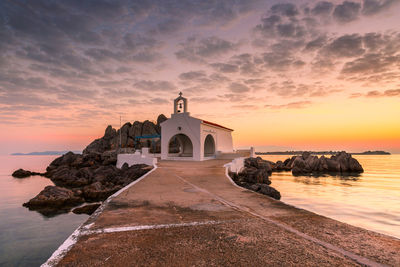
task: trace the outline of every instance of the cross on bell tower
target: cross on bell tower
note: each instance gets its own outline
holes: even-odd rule
[[[178,97],[174,100],[174,114],[181,113],[187,113],[187,99],[183,97],[182,96],[182,92],[180,92]]]

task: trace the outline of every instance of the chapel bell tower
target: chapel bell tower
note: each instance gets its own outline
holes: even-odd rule
[[[187,99],[183,97],[182,96],[182,92],[180,92],[178,97],[174,100],[174,114],[185,113],[187,113]]]

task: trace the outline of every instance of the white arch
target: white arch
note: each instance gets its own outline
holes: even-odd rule
[[[204,144],[204,157],[208,157],[216,155],[215,154],[215,142],[214,137],[210,134],[208,134],[205,139]]]
[[[168,156],[171,157],[193,157],[193,144],[190,138],[186,135],[182,133],[180,133],[171,137],[168,143]]]

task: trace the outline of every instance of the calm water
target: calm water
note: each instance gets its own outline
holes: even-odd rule
[[[316,178],[312,177],[293,177],[290,172],[273,173],[271,177],[272,185],[281,192],[283,202],[344,222],[367,229],[386,234],[400,238],[400,155],[364,155],[360,156],[354,156],[361,164],[364,169],[364,173],[358,177],[351,177],[329,176]],[[262,158],[272,161],[283,160],[289,157],[284,155],[274,156],[270,155],[266,155]]]
[[[0,266],[38,266],[47,260],[51,255],[74,230],[89,217],[86,215],[77,215],[72,213],[60,215],[51,218],[47,218],[34,211],[30,211],[26,208],[22,207],[22,203],[27,201],[36,195],[47,185],[53,185],[49,179],[38,176],[21,179],[15,179],[10,175],[15,169],[22,168],[34,171],[44,171],[47,166],[56,156],[0,156]]]
[[[293,177],[290,172],[273,173],[271,177],[272,185],[282,193],[282,201],[344,222],[400,238],[400,155],[391,155],[389,156],[354,156],[360,161],[365,171],[360,177],[349,177],[329,176],[316,178],[310,177]],[[34,171],[44,171],[45,167],[57,156],[0,156],[0,266],[38,266],[45,261],[60,244],[83,222],[87,219],[88,215],[65,214],[50,218],[46,218],[38,213],[22,207],[22,203],[33,197],[47,185],[52,184],[51,180],[38,176],[22,179],[15,179],[10,176],[11,172],[20,167]],[[275,161],[285,159],[289,156],[263,156],[268,160]]]

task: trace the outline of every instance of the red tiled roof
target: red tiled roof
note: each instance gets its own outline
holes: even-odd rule
[[[220,128],[225,129],[231,131],[233,131],[233,129],[228,128],[218,124],[211,122],[203,120],[202,119],[202,123],[206,124]]]

